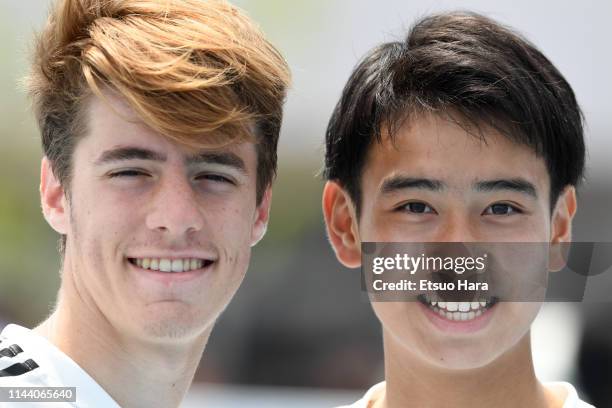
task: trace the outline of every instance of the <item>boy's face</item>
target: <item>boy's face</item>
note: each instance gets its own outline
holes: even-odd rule
[[[485,129],[486,143],[469,134],[457,124],[435,115],[422,115],[399,131],[394,144],[387,139],[371,145],[361,176],[361,214],[358,220],[347,193],[332,181],[326,185],[323,202],[329,236],[340,262],[350,267],[360,266],[360,242],[542,242],[569,240],[575,204],[574,190],[570,188],[563,193],[551,219],[549,194],[550,180],[544,160],[527,147],[515,144],[491,129]],[[420,302],[373,302],[373,308],[383,326],[385,334],[427,363],[452,368],[475,368],[491,362],[513,346],[526,334],[539,308],[539,303],[498,302],[477,320],[450,321],[432,312],[431,308]]]
[[[73,167],[69,200],[65,199],[45,160],[43,164],[42,197],[46,218],[56,230],[68,235],[63,274],[63,295],[72,297],[70,304],[79,306],[84,316],[95,316],[121,334],[151,339],[192,338],[210,327],[237,290],[246,272],[250,256],[250,247],[263,235],[268,215],[270,191],[266,192],[260,206],[256,205],[256,150],[251,142],[215,150],[191,150],[169,141],[142,124],[131,109],[120,98],[108,95],[112,108],[97,97],[92,97],[89,112],[87,134],[77,143],[72,160]]]

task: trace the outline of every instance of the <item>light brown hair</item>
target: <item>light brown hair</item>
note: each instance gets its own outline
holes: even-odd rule
[[[263,36],[260,30],[240,11],[224,1],[172,0],[58,0],[51,12],[46,25],[36,39],[31,72],[26,81],[41,132],[43,149],[65,191],[69,191],[72,153],[79,137],[86,133],[85,104],[92,94],[102,96],[101,88],[109,88],[123,97],[146,124],[169,139],[193,147],[216,147],[247,140],[256,142],[258,156],[257,203],[274,177],[276,169],[276,150],[282,115],[282,108],[289,80],[289,70],[282,56]]]

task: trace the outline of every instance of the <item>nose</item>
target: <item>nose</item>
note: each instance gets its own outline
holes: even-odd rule
[[[176,238],[202,230],[204,223],[204,219],[203,214],[198,202],[198,199],[191,185],[184,175],[175,175],[160,181],[152,199],[151,205],[151,209],[147,215],[146,222],[148,228],[152,230],[159,231]]]
[[[436,235],[435,242],[476,242],[478,237],[474,223],[466,216],[458,213],[456,214],[450,214],[444,222],[440,226]]]

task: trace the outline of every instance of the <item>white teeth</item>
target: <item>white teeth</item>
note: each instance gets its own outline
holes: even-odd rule
[[[487,307],[489,305],[487,301],[458,302],[450,301],[446,302],[442,301],[426,301],[430,306],[434,307],[436,306],[442,309],[452,312],[458,311],[461,312],[468,312],[471,310],[477,310],[481,308]]]
[[[158,258],[134,258],[131,262],[144,269],[148,269],[157,271],[177,273],[200,269],[201,269],[204,263],[203,259],[191,258],[178,259]]]
[[[461,312],[468,312],[470,309],[470,302],[459,302],[458,306],[458,310]]]
[[[180,259],[176,260],[173,260],[171,265],[172,271],[173,272],[182,272],[183,270],[183,261]]]
[[[466,321],[471,320],[481,315],[490,305],[488,301],[457,302],[451,301],[444,302],[442,301],[433,301],[425,297],[425,303],[429,305],[430,309],[447,319],[455,321]]]
[[[159,270],[163,272],[171,272],[172,268],[172,262],[168,259],[161,259],[159,263]]]

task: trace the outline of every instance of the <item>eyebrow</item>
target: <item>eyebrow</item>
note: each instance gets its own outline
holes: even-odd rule
[[[131,160],[136,159],[162,162],[166,160],[166,156],[160,153],[147,149],[132,147],[121,147],[104,151],[95,162],[96,165],[100,165],[118,161]]]
[[[164,162],[168,159],[166,155],[149,149],[134,147],[121,147],[104,151],[95,162],[96,165],[100,165],[119,161],[132,160],[146,160],[160,162]],[[246,174],[246,166],[243,160],[236,154],[232,152],[202,152],[186,157],[185,163],[192,166],[203,163],[217,164],[232,167]]]
[[[423,178],[417,178],[402,176],[394,176],[384,181],[381,187],[381,192],[384,194],[390,194],[402,189],[418,189],[434,191],[441,191],[446,187],[445,183],[439,180]]]
[[[390,194],[403,189],[416,189],[427,190],[437,192],[444,190],[447,186],[443,181],[434,179],[409,177],[400,175],[391,177],[384,181],[381,188],[382,194]],[[512,191],[527,195],[532,198],[537,199],[537,190],[534,184],[522,178],[513,178],[511,179],[499,179],[478,181],[473,184],[473,189],[478,192]]]
[[[508,191],[517,192],[531,197],[532,198],[537,199],[537,188],[530,182],[521,178],[516,178],[512,179],[502,179],[479,181],[474,184],[475,190],[481,192]]]
[[[246,174],[246,166],[244,162],[237,154],[230,152],[202,152],[197,154],[187,157],[186,162],[189,165],[196,165],[202,163],[209,163],[222,165],[232,167],[245,174]]]

